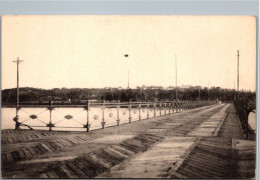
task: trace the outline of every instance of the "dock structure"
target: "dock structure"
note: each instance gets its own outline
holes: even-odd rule
[[[238,116],[233,104],[218,104],[180,112],[139,121],[132,123],[86,132],[39,131],[35,130],[2,130],[2,149],[1,154],[2,158],[2,177],[7,178],[250,178],[255,177],[256,140],[244,140],[243,133]]]

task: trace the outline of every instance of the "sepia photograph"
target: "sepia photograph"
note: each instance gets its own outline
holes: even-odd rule
[[[37,179],[48,178],[62,179],[91,178],[154,178],[187,179],[234,179],[255,178],[256,174],[256,24],[256,16],[200,15],[3,15],[1,20],[1,178]]]

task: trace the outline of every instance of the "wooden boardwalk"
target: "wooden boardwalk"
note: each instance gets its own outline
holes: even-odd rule
[[[109,178],[231,178],[254,177],[255,159],[255,141],[242,141],[243,137],[238,118],[233,105],[225,104],[221,104],[154,118],[132,123],[89,132],[61,132],[33,131],[25,130],[21,131],[7,130],[2,131],[2,176],[6,178]]]

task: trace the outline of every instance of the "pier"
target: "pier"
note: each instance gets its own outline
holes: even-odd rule
[[[85,132],[48,131],[36,130],[2,130],[2,155],[2,177],[7,178],[251,178],[255,176],[256,143],[255,139],[245,140],[239,118],[233,104],[224,103],[211,105],[151,118],[111,127]]]

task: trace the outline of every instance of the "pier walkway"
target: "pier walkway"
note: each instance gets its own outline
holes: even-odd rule
[[[21,131],[7,130],[2,130],[2,177],[9,178],[247,178],[255,176],[255,154],[256,142],[243,140],[242,130],[233,104],[220,104],[163,116],[122,125],[89,132],[58,132],[19,130]]]

